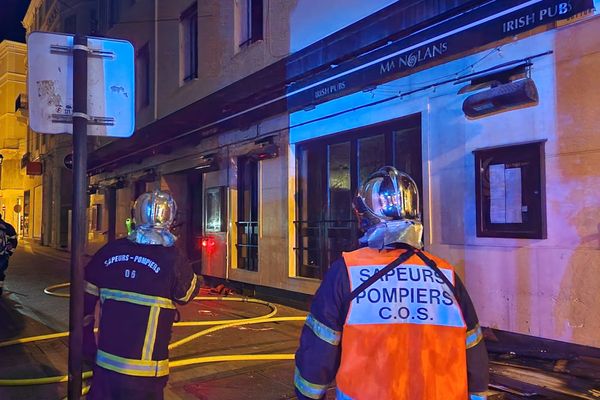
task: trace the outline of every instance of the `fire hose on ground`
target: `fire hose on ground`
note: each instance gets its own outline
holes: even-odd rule
[[[266,301],[243,297],[203,296],[197,296],[192,300],[209,301],[230,301],[259,304],[269,307],[272,311],[262,316],[239,319],[192,321],[174,322],[175,327],[213,326],[185,337],[169,344],[169,350],[188,343],[201,337],[220,330],[244,325],[296,321],[304,321],[306,316],[274,317],[279,312],[275,305]],[[169,369],[192,365],[215,362],[234,361],[288,360],[294,360],[294,354],[274,353],[276,354],[245,354],[209,356],[186,358],[169,361]],[[69,381],[67,375],[37,378],[17,379],[0,379],[0,386],[24,386],[60,383]],[[69,331],[29,337],[0,342],[0,348],[45,340],[68,337]],[[43,293],[58,297],[69,297],[68,293],[55,292],[59,290],[69,287],[70,283],[63,283],[45,288]],[[92,377],[92,371],[85,371],[82,376],[83,380]],[[82,394],[86,394],[89,389],[89,385],[83,388]]]

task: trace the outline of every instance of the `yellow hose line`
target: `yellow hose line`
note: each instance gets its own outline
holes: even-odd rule
[[[185,337],[169,345],[169,349],[173,349],[210,333],[227,328],[244,325],[275,322],[304,321],[306,316],[280,317],[273,317],[278,311],[276,306],[268,302],[256,299],[237,297],[197,296],[193,300],[226,301],[231,301],[252,303],[264,305],[271,308],[271,312],[262,316],[244,319],[205,321],[190,321],[174,323],[174,326],[203,326],[212,325],[212,327]],[[242,354],[238,355],[229,355],[207,356],[169,361],[169,368],[175,368],[185,366],[212,362],[235,361],[280,360],[294,360],[294,354]],[[21,379],[0,379],[0,386],[22,386],[61,383],[68,381],[68,375],[50,377]],[[0,342],[0,348],[8,346],[64,337],[69,336],[69,331],[30,337]],[[68,297],[68,294],[54,293],[55,289],[69,287],[68,283],[46,287],[43,291],[47,294],[60,297]],[[82,374],[83,380],[92,377],[92,371],[87,371]],[[89,385],[83,388],[82,394],[86,394],[89,389]]]
[[[235,322],[225,325],[215,326],[193,334],[186,337],[177,341],[173,342],[169,344],[169,350],[173,349],[196,339],[200,337],[216,331],[236,326],[252,324],[265,323],[275,322],[290,321],[304,321],[307,317],[277,317],[273,318],[266,318],[258,320],[239,320]]]
[[[55,292],[56,289],[60,289],[70,287],[70,283],[63,283],[55,285],[49,286],[44,289],[44,293],[51,296],[60,297],[70,297],[70,293],[59,293]]]
[[[14,379],[0,379],[0,386],[20,386],[37,385],[58,383],[67,382],[68,380],[68,375],[61,376],[57,376],[40,378]],[[89,379],[92,375],[92,371],[85,371],[82,375],[82,379]]]
[[[242,320],[248,321],[259,320],[269,318],[277,314],[278,310],[276,306],[268,302],[256,299],[236,297],[220,297],[202,296],[198,296],[193,299],[195,300],[232,301],[252,303],[264,305],[271,308],[272,311],[268,314],[256,317],[246,318]],[[188,326],[199,326],[220,325],[233,323],[241,321],[239,319],[234,319],[230,320],[204,321],[185,321],[176,323],[173,325],[179,327]]]
[[[23,344],[38,341],[53,339],[64,337],[68,336],[69,332],[60,332],[51,334],[35,336],[17,339],[6,341],[0,342],[0,347],[6,347],[18,344]]]
[[[248,361],[271,360],[294,360],[295,354],[291,353],[289,354],[258,354],[236,355],[209,356],[185,359],[170,362],[168,367],[173,368],[197,364],[214,362],[235,361]]]
[[[198,296],[192,300],[231,301],[254,303],[268,306],[273,310],[269,313],[261,316],[244,319],[244,321],[251,321],[269,318],[276,314],[278,311],[276,306],[268,302],[256,299],[236,297],[222,297]],[[68,337],[69,331],[35,336],[0,342],[0,348],[18,344],[22,344],[65,337]],[[176,327],[204,326],[223,325],[238,322],[241,320],[239,319],[233,319],[229,320],[216,320],[212,321],[208,320],[204,321],[189,321],[177,322],[173,324]],[[69,285],[68,283],[58,285],[50,286],[44,290],[46,294],[46,290],[51,290],[58,287],[65,287]],[[50,295],[64,297],[56,293]]]
[[[208,356],[169,361],[169,368],[175,368],[183,366],[212,362],[233,361],[279,360],[292,360],[295,354],[283,354],[275,353],[273,354],[248,354],[228,355]],[[169,344],[169,349],[176,347],[204,335],[220,330],[235,326],[252,324],[289,321],[304,321],[305,317],[297,317],[278,317],[266,319],[259,321],[239,321],[235,323],[213,327],[202,331],[193,335],[193,338],[187,337],[178,342]],[[56,383],[67,382],[67,375],[41,378],[19,379],[6,379],[0,380],[0,386],[17,386],[36,385]],[[92,371],[86,371],[82,376],[84,380],[92,376]]]

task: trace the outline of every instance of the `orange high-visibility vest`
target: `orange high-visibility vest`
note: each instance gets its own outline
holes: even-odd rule
[[[388,273],[360,294],[351,303],[343,330],[341,363],[336,378],[339,399],[366,400],[464,400],[468,398],[466,359],[466,324],[459,305],[451,290],[436,273],[414,254],[407,261]],[[352,290],[401,255],[406,250],[388,250],[380,251],[368,248],[361,249],[343,254]],[[423,253],[436,262],[441,270],[454,285],[454,268],[446,262],[429,254]]]

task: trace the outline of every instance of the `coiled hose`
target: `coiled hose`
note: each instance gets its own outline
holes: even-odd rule
[[[231,301],[260,304],[268,307],[272,310],[265,315],[241,319],[234,319],[210,321],[186,321],[174,323],[173,327],[212,326],[212,327],[195,333],[169,344],[169,350],[173,349],[211,333],[228,328],[244,325],[279,322],[304,321],[307,316],[273,317],[279,312],[275,305],[266,301],[243,297],[197,296],[192,300],[207,301]],[[169,362],[169,368],[175,368],[192,365],[214,362],[237,361],[280,360],[294,360],[294,354],[246,354],[209,356],[179,359]],[[21,379],[0,379],[0,386],[23,386],[59,383],[68,381],[67,375]],[[70,332],[60,332],[51,334],[41,335],[0,342],[0,348],[39,341],[67,337]],[[43,293],[58,297],[69,297],[69,293],[57,292],[57,290],[69,287],[69,282],[46,287]],[[82,374],[83,380],[92,377],[92,371],[86,371]],[[89,385],[82,389],[82,394],[86,394],[89,390]]]

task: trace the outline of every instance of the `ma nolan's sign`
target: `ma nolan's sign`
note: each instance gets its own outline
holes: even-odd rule
[[[537,27],[574,17],[593,8],[593,0],[569,0],[565,1],[549,0],[496,0],[486,4],[407,36],[379,49],[354,59],[313,77],[290,86],[288,90],[288,109],[304,107],[308,104],[316,104],[355,92],[377,84],[411,74],[418,68],[422,68],[451,59],[472,49],[477,49],[508,37],[529,31]]]

